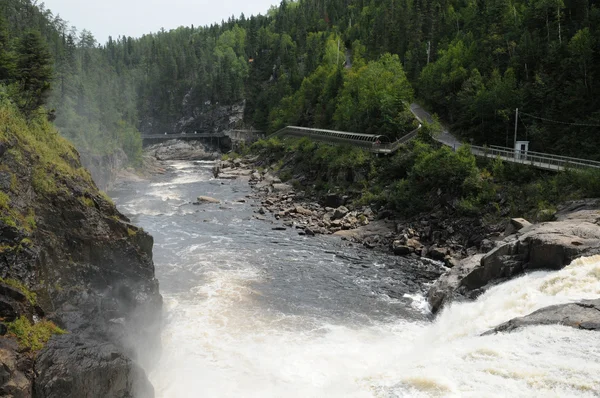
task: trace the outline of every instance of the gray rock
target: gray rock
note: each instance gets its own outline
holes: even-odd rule
[[[196,200],[200,203],[213,203],[217,204],[221,203],[220,200],[211,197],[205,196],[199,196]]]
[[[284,193],[289,193],[293,191],[293,187],[291,185],[283,183],[275,183],[271,186],[273,187],[273,192]]]
[[[332,219],[334,220],[341,219],[346,216],[349,212],[349,211],[345,206],[341,206],[337,208],[334,211]]]
[[[415,250],[405,245],[400,241],[394,241],[392,244],[392,251],[393,251],[395,255],[406,256],[404,255],[408,255]]]
[[[296,206],[294,210],[297,214],[299,214],[307,216],[312,216],[313,214],[313,212],[301,206]]]
[[[528,270],[545,269],[557,270],[561,269],[578,257],[600,253],[600,226],[576,220],[531,225],[523,229],[516,235],[506,238],[497,248],[482,256],[480,262],[468,261],[454,268],[441,278],[430,290],[428,297],[434,313],[445,302],[457,296],[473,298],[488,285],[496,281],[517,276]]]
[[[513,319],[503,324],[484,334],[487,335],[502,332],[510,332],[526,326],[541,325],[559,324],[572,327],[579,329],[600,331],[600,299],[595,300],[588,300],[577,303],[571,303],[551,306],[541,309],[523,317]]]
[[[109,343],[101,343],[89,338],[82,338],[68,334],[52,339],[38,357],[35,368],[39,370],[35,379],[34,398],[79,398],[108,397],[128,398],[133,396],[146,397],[154,397],[154,390],[143,370],[116,347]]]
[[[458,265],[453,267],[451,271],[445,273],[438,279],[428,291],[427,298],[433,313],[436,313],[447,302],[455,300],[463,300],[467,297],[466,290],[461,284],[463,278],[479,266],[483,254],[478,254],[460,261]]]
[[[446,248],[432,247],[427,251],[427,256],[432,259],[439,261],[444,261],[445,258],[448,253],[448,251]]]

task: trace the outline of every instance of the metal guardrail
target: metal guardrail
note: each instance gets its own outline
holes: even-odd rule
[[[280,136],[284,135],[286,136],[307,137],[312,139],[331,143],[346,144],[366,149],[374,153],[390,154],[398,150],[400,146],[415,137],[422,126],[420,124],[419,127],[396,141],[391,143],[382,143],[379,141],[386,136],[379,135],[355,133],[332,130],[310,128],[295,126],[287,126],[272,134],[268,137]]]
[[[189,134],[148,134],[146,135],[142,134],[141,137],[143,139],[165,139],[188,138],[212,138],[223,137],[226,135],[220,132],[218,133],[209,133],[193,134],[195,133]]]
[[[577,169],[596,168],[600,169],[600,162],[583,159],[573,158],[557,155],[529,151],[525,152],[515,151],[514,149],[495,146],[486,147],[478,146],[471,146],[471,151],[474,155],[483,157],[492,158],[498,157],[504,161],[533,166],[537,168],[554,171],[561,171],[567,169]]]
[[[401,145],[411,140],[416,137],[419,131],[422,127],[421,123],[417,128],[394,142],[389,144],[374,144],[372,148],[372,152],[390,154],[398,150]]]

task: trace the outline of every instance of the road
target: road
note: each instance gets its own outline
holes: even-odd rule
[[[442,126],[443,130],[438,136],[434,137],[436,140],[457,150],[462,144],[456,137],[451,134],[445,126]],[[424,121],[428,123],[434,122],[434,120],[430,113],[428,112],[419,105],[413,102],[410,107],[411,111],[420,122]]]

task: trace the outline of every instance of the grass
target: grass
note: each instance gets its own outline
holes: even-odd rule
[[[24,158],[28,155],[39,159],[37,166],[34,171],[32,184],[37,193],[50,194],[57,192],[57,180],[56,175],[66,178],[81,180],[88,183],[92,182],[90,175],[84,168],[79,165],[77,153],[73,145],[60,136],[52,124],[43,116],[39,116],[29,121],[25,120],[15,107],[5,102],[0,104],[0,123],[3,127],[0,137],[7,141],[16,143],[8,151],[18,163],[22,163]]]
[[[100,194],[103,199],[109,204],[114,206],[114,203],[111,197],[103,191],[99,191]]]
[[[94,208],[95,206],[93,199],[83,196],[79,196],[78,199],[83,205],[87,207]]]
[[[1,282],[18,290],[25,295],[27,299],[31,305],[35,305],[37,302],[37,295],[26,287],[23,283],[14,279],[6,279],[0,278],[0,282]]]
[[[66,331],[56,326],[53,322],[44,320],[33,324],[25,317],[21,315],[21,317],[7,324],[8,330],[18,340],[19,344],[22,348],[27,348],[36,351],[41,350],[53,335],[61,335],[66,333]]]
[[[137,235],[137,231],[131,228],[129,228],[128,227],[127,232],[130,237],[133,237]]]
[[[10,199],[10,198],[6,193],[2,192],[0,192],[0,209],[9,209]]]

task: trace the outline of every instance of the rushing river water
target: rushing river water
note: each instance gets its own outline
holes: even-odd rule
[[[252,192],[246,182],[212,180],[209,163],[171,162],[171,172],[152,181],[127,184],[112,194],[121,210],[155,237],[154,258],[165,306],[161,360],[149,373],[158,398],[210,397],[600,397],[600,347],[598,334],[559,326],[532,327],[513,333],[479,337],[481,333],[514,317],[524,315],[544,306],[600,296],[600,258],[578,261],[558,273],[534,273],[491,289],[476,302],[451,305],[431,323],[418,284],[410,278],[411,273],[433,266],[354,249],[331,237],[301,238],[294,230],[274,231],[270,223],[253,219],[252,200],[237,202]],[[198,194],[222,199],[222,204],[190,205]]]

